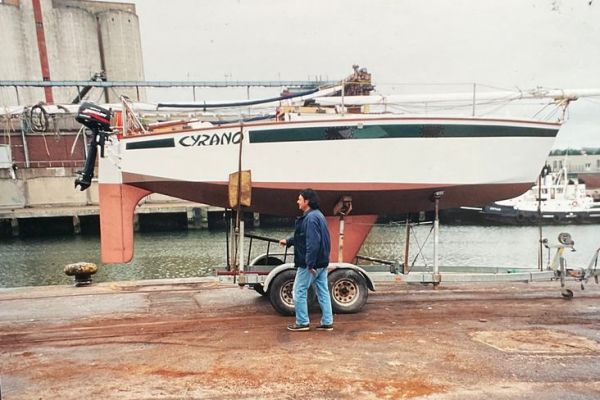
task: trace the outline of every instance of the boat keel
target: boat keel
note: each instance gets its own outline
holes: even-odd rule
[[[353,215],[344,217],[344,222],[345,226],[343,240],[343,255],[342,262],[352,263],[357,255],[361,247],[377,219],[377,215]],[[338,261],[338,256],[340,233],[340,218],[335,216],[326,217],[331,240],[331,244],[330,261]]]

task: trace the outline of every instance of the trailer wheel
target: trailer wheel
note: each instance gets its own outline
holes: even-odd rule
[[[332,271],[328,277],[333,313],[355,313],[360,311],[366,302],[368,297],[368,290],[365,278],[359,273],[355,271],[346,269]]]
[[[282,272],[273,279],[266,294],[268,297],[274,309],[279,313],[286,316],[295,315],[295,307],[293,297],[293,286],[296,274],[296,270],[287,270]],[[313,286],[309,286],[307,294],[307,301],[309,310],[316,307],[318,303],[316,292]],[[261,289],[264,289],[261,284]],[[256,286],[254,289],[257,291]]]
[[[268,291],[269,299],[274,309],[279,313],[286,316],[294,315],[295,311],[293,297],[293,285],[295,278],[296,270],[287,270],[282,272],[273,279]]]

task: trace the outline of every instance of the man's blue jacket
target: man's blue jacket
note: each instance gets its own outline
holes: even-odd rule
[[[324,268],[329,265],[330,243],[330,238],[326,220],[320,210],[316,209],[310,209],[297,219],[295,225],[295,230],[294,235],[286,239],[286,243],[287,247],[294,246],[294,254],[295,266],[299,268]]]

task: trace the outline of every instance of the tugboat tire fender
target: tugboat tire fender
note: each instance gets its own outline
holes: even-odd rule
[[[525,218],[524,214],[520,213],[519,212],[516,216],[517,223],[518,222],[523,222]]]

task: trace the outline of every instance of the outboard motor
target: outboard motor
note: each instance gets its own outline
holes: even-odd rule
[[[104,145],[107,138],[112,132],[110,125],[111,110],[109,110],[94,104],[85,102],[81,105],[76,116],[76,120],[91,130],[93,134],[92,139],[88,147],[88,153],[85,165],[83,170],[78,172],[79,176],[75,181],[75,188],[80,185],[80,190],[83,191],[90,187],[97,155],[97,147],[100,145],[101,157],[104,157]]]

